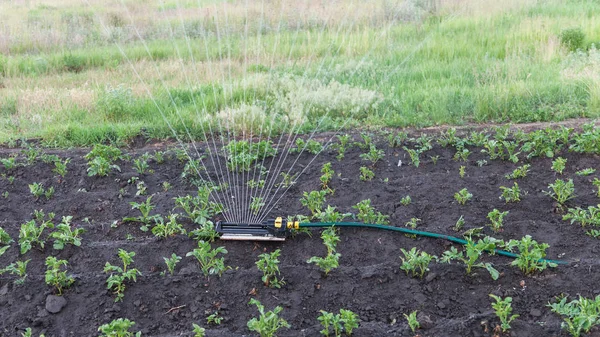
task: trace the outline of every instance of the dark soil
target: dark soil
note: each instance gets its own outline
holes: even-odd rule
[[[385,159],[375,165],[376,178],[370,182],[359,181],[359,167],[369,165],[358,157],[363,151],[354,146],[340,163],[335,158],[335,151],[323,152],[314,162],[311,154],[291,155],[284,161],[287,169],[298,158],[293,173],[306,168],[299,182],[287,192],[273,210],[271,217],[308,213],[299,202],[303,192],[320,188],[319,177],[323,163],[331,162],[336,173],[331,186],[336,192],[326,200],[343,212],[354,212],[353,205],[368,197],[379,211],[390,215],[391,225],[402,226],[413,217],[421,219],[418,229],[459,236],[451,229],[462,214],[466,222],[466,229],[485,225],[487,213],[495,208],[509,211],[503,233],[493,234],[487,226],[484,233],[506,240],[518,239],[529,233],[536,241],[549,243],[548,257],[572,262],[528,277],[511,265],[512,259],[498,256],[486,257],[502,274],[495,282],[483,268],[468,276],[460,264],[434,264],[424,279],[412,278],[400,270],[400,250],[415,247],[439,256],[452,245],[447,241],[427,238],[410,238],[398,233],[364,229],[340,229],[340,266],[325,277],[315,265],[305,263],[312,255],[324,256],[325,249],[315,229],[311,238],[303,233],[282,243],[216,241],[229,251],[225,260],[233,269],[208,280],[201,274],[196,259],[184,255],[196,247],[196,242],[184,235],[160,241],[131,223],[110,226],[124,217],[138,215],[129,206],[130,201],[143,202],[147,196],[135,196],[136,188],[126,181],[136,175],[131,162],[119,162],[122,172],[115,172],[107,177],[87,177],[85,150],[47,151],[72,159],[67,176],[61,180],[51,171],[52,167],[40,161],[16,170],[14,184],[0,178],[0,192],[9,191],[8,199],[0,198],[0,225],[17,241],[20,224],[32,219],[33,210],[56,212],[56,222],[63,216],[73,215],[75,224],[86,229],[81,248],[70,246],[61,251],[54,250],[50,241],[44,250],[34,249],[21,257],[16,243],[0,259],[0,268],[18,260],[31,259],[25,285],[13,285],[15,277],[5,274],[0,277],[0,336],[20,336],[26,327],[33,327],[34,337],[43,332],[47,337],[70,336],[96,336],[99,326],[121,317],[136,321],[135,330],[143,331],[143,336],[192,336],[192,322],[207,327],[207,336],[233,336],[252,335],[245,325],[258,311],[247,303],[254,296],[269,310],[280,304],[283,316],[293,328],[280,330],[279,336],[318,336],[321,328],[317,319],[320,310],[338,312],[340,308],[350,309],[360,315],[361,323],[354,336],[413,336],[403,315],[418,309],[422,328],[418,332],[421,337],[494,336],[493,329],[499,322],[492,309],[489,294],[513,297],[513,309],[521,316],[512,324],[511,336],[568,336],[560,327],[561,319],[545,306],[560,294],[591,296],[600,295],[599,240],[585,236],[585,230],[562,219],[551,199],[541,192],[556,179],[549,157],[532,159],[530,175],[518,181],[525,195],[519,203],[506,203],[499,199],[501,186],[513,186],[504,176],[519,165],[504,161],[492,161],[480,168],[475,163],[485,157],[475,148],[467,164],[452,160],[454,150],[437,146],[422,156],[420,168],[413,167],[405,151],[380,144],[386,153]],[[175,196],[195,193],[195,189],[179,177],[185,165],[172,157],[163,164],[150,163],[155,173],[141,176],[157,208],[152,212],[165,215],[173,210]],[[50,255],[69,260],[68,270],[76,277],[76,283],[63,294],[68,303],[57,315],[46,312],[46,298],[54,292],[44,281],[44,259]],[[134,266],[144,274],[134,283],[128,283],[123,302],[114,303],[114,297],[106,288],[105,262],[118,263],[118,248],[136,252]],[[599,203],[590,180],[599,173],[586,177],[574,175],[579,168],[600,167],[598,156],[583,156],[564,152],[568,167],[561,178],[573,178],[578,196],[568,204],[585,207]],[[265,288],[255,264],[258,254],[281,248],[281,272],[287,284],[280,289]],[[56,188],[56,194],[49,200],[35,200],[27,187],[32,181]],[[160,276],[165,267],[163,259],[173,253],[183,257],[174,276]],[[465,186],[475,197],[463,207],[455,202],[453,194]],[[221,325],[206,325],[206,316],[217,310],[224,319]],[[413,202],[407,206],[400,205],[400,199],[409,194]],[[165,180],[174,186],[166,193],[160,185]],[[466,165],[466,176],[462,180],[458,173],[460,165]],[[154,148],[131,150],[134,156]],[[0,156],[5,158],[14,150],[3,149]],[[440,156],[437,165],[433,164],[429,156]],[[121,187],[128,193],[119,199]],[[591,336],[600,335],[596,329]]]

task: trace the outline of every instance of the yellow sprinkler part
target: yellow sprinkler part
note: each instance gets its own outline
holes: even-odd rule
[[[297,229],[295,230],[299,229],[299,221],[292,222],[290,221],[288,222],[287,223],[287,229]]]
[[[282,217],[277,217],[274,222],[274,223],[275,228],[281,228],[282,226],[282,221],[283,223]]]

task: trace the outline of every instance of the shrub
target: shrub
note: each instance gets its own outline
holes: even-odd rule
[[[560,36],[560,40],[562,44],[570,50],[573,51],[583,48],[584,41],[585,37],[585,33],[579,28],[569,28],[571,29],[566,29],[561,32]]]
[[[133,106],[133,101],[134,101],[131,89],[121,85],[114,87],[109,85],[100,93],[96,103],[96,111],[105,116],[108,120],[115,121],[121,120],[126,116]]]

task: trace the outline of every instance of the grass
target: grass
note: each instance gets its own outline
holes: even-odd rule
[[[0,42],[0,143],[21,138],[40,138],[49,146],[91,145],[98,142],[123,141],[140,134],[155,138],[174,137],[203,139],[205,131],[227,128],[237,132],[284,131],[299,125],[300,131],[348,128],[367,125],[395,127],[494,122],[556,121],[578,117],[598,117],[600,110],[599,54],[588,46],[600,40],[599,10],[593,0],[536,2],[524,0],[503,2],[484,9],[477,1],[428,2],[429,8],[415,1],[348,2],[345,6],[314,1],[296,2],[284,0],[266,3],[266,8],[240,1],[169,1],[162,8],[159,1],[124,1],[128,11],[118,2],[81,2],[62,0],[49,7],[37,1],[0,4],[0,17],[11,29]],[[585,50],[572,53],[560,41],[561,31],[578,27],[585,35]]]

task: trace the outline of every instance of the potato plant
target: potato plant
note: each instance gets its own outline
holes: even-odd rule
[[[402,263],[400,269],[405,271],[407,274],[411,273],[412,277],[416,277],[423,278],[424,274],[429,270],[429,266],[430,262],[437,259],[437,257],[426,252],[418,250],[415,246],[409,251],[404,250],[406,249],[400,248],[405,257],[401,257]]]
[[[175,235],[180,234],[185,235],[186,232],[182,225],[177,221],[178,215],[177,213],[168,215],[169,220],[165,221],[162,217],[156,217],[156,223],[153,227],[151,231],[155,236],[159,238],[164,239],[175,236]]]
[[[172,253],[171,257],[167,258],[168,257],[163,257],[163,259],[166,265],[167,265],[167,269],[170,275],[173,275],[175,270],[176,265],[180,262],[182,258],[174,253]],[[164,271],[161,275],[165,275]]]
[[[556,172],[557,173],[562,175],[566,166],[566,164],[567,160],[565,158],[559,157],[552,162],[552,170]]]
[[[552,184],[548,184],[549,191],[542,191],[556,201],[560,210],[564,209],[566,202],[574,198],[575,198],[574,191],[574,184],[572,178],[567,181],[558,179]]]
[[[136,323],[127,319],[119,318],[110,322],[99,327],[100,337],[140,337],[142,336],[141,332],[134,333],[129,331]]]
[[[586,298],[580,295],[577,299],[567,302],[567,296],[559,297],[557,302],[547,304],[551,309],[551,311],[561,316],[564,322],[561,324],[562,328],[567,330],[571,336],[578,337],[582,335],[582,333],[588,333],[596,326],[600,325],[600,294],[593,299]]]
[[[303,197],[299,200],[303,206],[307,207],[314,217],[320,213],[326,200],[326,196],[327,192],[322,190],[318,191],[304,192]]]
[[[223,272],[230,268],[225,266],[224,257],[216,257],[220,254],[223,255],[227,254],[227,250],[223,247],[212,248],[209,242],[199,241],[198,243],[198,247],[192,251],[187,253],[186,257],[192,256],[196,258],[200,264],[203,274],[207,277],[211,275],[217,275],[221,276]]]
[[[575,223],[579,223],[583,227],[590,225],[596,226],[600,226],[600,205],[595,206],[588,206],[587,210],[578,207],[574,209],[570,207],[567,212],[568,213],[563,216],[563,220],[570,220],[571,224]]]
[[[461,205],[465,205],[467,201],[471,200],[473,196],[465,187],[458,192],[454,194],[454,197],[457,202]]]
[[[383,159],[385,155],[384,151],[380,149],[377,149],[375,145],[370,143],[369,147],[369,151],[360,155],[360,158],[371,162],[371,166],[374,166],[378,161]]]
[[[281,279],[278,278],[280,274],[279,268],[279,264],[280,248],[270,253],[264,253],[259,256],[259,260],[255,263],[258,269],[263,273],[262,280],[265,286],[275,288],[281,288],[281,286],[285,284],[282,277]]]
[[[368,167],[362,166],[359,169],[360,173],[359,177],[361,181],[370,181],[375,177],[375,173],[370,169]]]
[[[331,167],[331,163],[329,162],[324,164],[321,170],[322,175],[320,176],[321,188],[329,193],[333,194],[333,190],[329,185],[333,176],[335,172],[334,171]]]
[[[54,218],[54,213],[49,213],[46,220],[44,220],[45,214],[41,211],[37,211],[36,214],[35,219],[29,221],[21,225],[18,242],[20,246],[20,253],[23,254],[27,253],[35,245],[39,246],[39,248],[44,249],[46,240],[42,236],[45,229],[50,229],[54,228],[54,224],[50,221]]]
[[[521,199],[521,191],[517,182],[514,182],[513,187],[510,187],[500,186],[500,189],[502,192],[500,199],[504,199],[506,203],[513,202],[519,202]]]
[[[322,257],[314,256],[307,260],[307,263],[315,263],[326,275],[332,270],[339,266],[339,259],[341,256],[341,254],[336,252],[337,243],[341,240],[337,234],[335,227],[331,226],[322,232],[321,237],[323,242],[327,249],[327,254],[324,258]]]
[[[404,315],[407,320],[409,327],[414,334],[419,327],[420,329],[420,324],[417,319],[417,312],[416,310],[408,314],[409,315],[405,314]]]
[[[530,164],[525,164],[523,165],[518,167],[511,173],[504,176],[508,179],[516,180],[515,179],[525,178],[527,175],[531,166]]]
[[[23,261],[18,261],[7,266],[7,267],[0,269],[0,275],[5,274],[3,273],[8,273],[19,277],[13,283],[16,285],[23,285],[27,277],[27,266],[31,259]]]
[[[77,228],[73,229],[71,223],[73,216],[63,216],[60,224],[56,225],[55,231],[50,234],[50,238],[54,238],[53,247],[55,249],[60,250],[64,249],[65,245],[70,244],[80,248],[81,244],[81,239],[80,234],[85,233],[85,229],[81,228]]]
[[[253,298],[249,302],[250,305],[255,305],[259,312],[259,318],[254,317],[247,322],[247,326],[250,331],[256,332],[262,337],[274,337],[278,330],[284,328],[290,328],[291,326],[287,321],[278,315],[283,311],[283,308],[279,306],[275,307],[272,311],[265,311],[265,309],[261,302]]]
[[[357,209],[359,213],[357,215],[358,219],[364,223],[373,224],[380,224],[387,225],[389,221],[389,216],[385,215],[380,212],[377,212],[373,206],[371,206],[371,199],[363,200],[351,208]]]
[[[52,256],[47,257],[45,262],[47,269],[45,273],[45,282],[50,286],[54,287],[57,291],[58,295],[62,295],[63,289],[70,287],[75,281],[74,277],[67,275],[66,271],[62,270],[61,271],[61,267],[66,267],[69,263],[65,260],[60,260]]]
[[[106,282],[107,284],[107,289],[112,290],[115,295],[116,295],[115,302],[122,301],[124,297],[124,292],[126,288],[125,282],[130,280],[137,281],[137,276],[142,274],[136,268],[127,269],[134,262],[133,257],[135,256],[135,252],[128,252],[119,248],[118,255],[122,262],[123,267],[113,265],[108,262],[105,263],[104,272],[110,274]]]
[[[544,260],[546,256],[546,250],[550,246],[545,243],[538,243],[529,235],[527,235],[520,240],[511,240],[505,244],[505,248],[510,251],[514,251],[514,248],[518,249],[518,257],[510,265],[516,266],[527,275],[532,274],[537,271],[542,271],[549,267],[554,267],[558,266],[554,263]]]
[[[512,297],[506,297],[503,299],[500,297],[490,293],[490,297],[496,301],[492,304],[492,308],[494,309],[496,316],[500,319],[502,332],[506,332],[511,329],[510,323],[520,315],[516,314],[512,314]]]
[[[506,215],[508,215],[509,211],[501,212],[499,210],[495,209],[494,210],[488,213],[487,218],[490,220],[491,224],[488,224],[493,231],[497,233],[502,231],[503,229],[503,220]]]
[[[353,312],[349,310],[344,309],[340,309],[340,313],[338,314],[331,313],[323,310],[319,310],[321,314],[316,318],[324,328],[319,332],[325,336],[330,336],[330,333],[333,333],[333,336],[338,337],[342,336],[342,332],[346,332],[346,335],[351,335],[353,330],[358,327],[359,320],[357,315]]]
[[[499,272],[495,269],[491,263],[478,262],[481,257],[484,253],[494,254],[496,248],[502,244],[502,241],[491,237],[484,237],[486,238],[480,239],[476,242],[470,238],[467,239],[467,243],[464,247],[464,251],[460,252],[453,246],[449,251],[445,251],[440,259],[441,262],[445,263],[449,263],[453,260],[459,260],[465,265],[467,274],[471,275],[473,267],[482,268],[486,269],[490,274],[493,280],[497,280],[499,276]]]
[[[157,215],[150,215],[150,213],[155,207],[151,202],[152,196],[149,196],[145,202],[140,203],[134,202],[129,202],[133,210],[138,210],[142,214],[137,217],[127,217],[123,218],[123,222],[137,222],[143,224],[139,229],[145,232],[149,230],[152,223],[156,223],[160,217]]]

